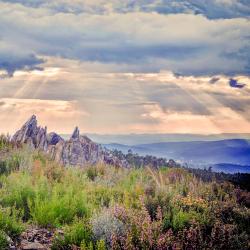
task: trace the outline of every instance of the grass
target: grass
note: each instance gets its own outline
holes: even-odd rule
[[[249,233],[250,209],[243,202],[238,200],[239,192],[246,193],[237,189],[231,183],[203,182],[184,169],[164,168],[160,170],[146,169],[122,169],[100,164],[83,168],[63,167],[49,160],[46,156],[39,152],[27,153],[27,149],[19,149],[11,152],[0,162],[14,162],[7,166],[16,166],[0,172],[0,250],[6,243],[6,235],[15,240],[28,224],[34,224],[40,227],[63,229],[65,233],[63,237],[59,235],[55,238],[53,249],[70,249],[74,246],[84,249],[165,249],[176,247],[182,249],[249,249]]]

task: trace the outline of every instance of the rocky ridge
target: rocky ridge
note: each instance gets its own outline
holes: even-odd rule
[[[80,134],[78,127],[75,128],[71,137],[69,140],[64,140],[61,136],[54,132],[47,133],[47,127],[44,128],[37,125],[37,119],[35,115],[31,115],[33,116],[16,132],[12,138],[12,142],[17,145],[22,144],[26,144],[33,149],[37,149],[42,151],[48,154],[52,160],[56,161],[63,165],[80,166],[92,165],[98,163],[103,163],[117,166],[122,167],[129,167],[129,165],[125,159],[120,159],[115,156],[108,150],[104,148],[100,145],[94,142],[86,136]]]

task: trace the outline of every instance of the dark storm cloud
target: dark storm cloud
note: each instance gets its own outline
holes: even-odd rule
[[[104,48],[106,47],[98,48],[84,48],[80,50],[79,56],[83,60],[107,62],[128,63],[134,63],[146,60],[153,57],[156,58],[164,58],[180,60],[183,59],[187,59],[191,56],[197,54],[202,51],[202,48],[189,46],[185,47],[170,45],[151,45],[147,46],[133,45],[125,44],[123,43],[116,47],[110,48]]]
[[[15,71],[18,70],[27,70],[27,71],[36,69],[38,70],[42,70],[42,68],[38,65],[44,62],[44,60],[37,57],[35,55],[29,54],[21,56],[16,55],[12,57],[11,55],[2,54],[0,50],[0,69],[4,70],[9,74],[7,75],[12,76]],[[4,77],[6,76],[5,74]]]

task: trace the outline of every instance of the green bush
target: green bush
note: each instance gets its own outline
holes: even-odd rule
[[[41,226],[46,227],[56,227],[65,224],[71,223],[74,219],[75,216],[79,217],[79,218],[87,216],[88,212],[88,209],[86,205],[86,200],[83,194],[79,194],[77,191],[73,192],[70,187],[66,188],[61,185],[53,186],[51,193],[46,196],[45,198],[41,197],[37,193],[34,200],[29,202],[30,211],[32,218],[35,222]]]
[[[3,160],[0,160],[0,175],[4,175],[3,174],[7,175],[11,173],[12,171],[16,171],[19,170],[20,166],[21,159],[18,155],[14,155],[10,157]]]
[[[30,210],[28,205],[28,201],[34,199],[35,195],[34,185],[33,187],[31,184],[31,177],[27,174],[18,174],[14,173],[9,176],[8,177],[5,182],[5,189],[0,190],[1,197],[0,202],[0,204],[4,207],[14,207],[19,210],[23,210],[23,218],[26,222],[30,217]]]
[[[88,223],[84,220],[75,220],[74,223],[66,227],[65,228],[65,232],[64,236],[57,236],[54,241],[53,243],[52,250],[71,249],[72,244],[80,247],[81,246],[84,250],[84,247],[88,247],[93,244],[92,243],[93,238],[91,229]],[[90,248],[85,248],[88,249]]]
[[[0,209],[0,229],[12,239],[14,239],[18,237],[23,230],[24,229],[23,225],[19,219],[17,217],[17,211],[16,211],[13,209]]]
[[[97,244],[96,249],[99,250],[106,250],[106,248],[107,250],[106,245],[104,240],[101,240],[97,242]]]
[[[86,172],[87,176],[90,180],[94,181],[97,176],[98,176],[98,172],[96,167],[89,167]]]
[[[197,221],[197,219],[198,215],[194,212],[185,212],[181,210],[178,212],[174,213],[173,217],[172,226],[175,231],[178,231],[184,229],[185,227],[189,227],[192,223],[192,222]]]
[[[0,231],[0,249],[3,250],[7,250],[8,248],[8,242],[6,234],[1,230]]]
[[[0,137],[0,151],[3,150],[10,149],[11,147],[10,137],[7,135],[8,136],[1,134]]]

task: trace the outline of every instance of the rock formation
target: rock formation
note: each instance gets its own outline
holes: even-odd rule
[[[109,151],[101,147],[101,145],[95,143],[90,139],[86,136],[80,134],[78,127],[76,127],[70,139],[69,140],[65,140],[60,136],[54,132],[47,134],[47,127],[44,128],[37,126],[37,120],[34,114],[22,127],[21,129],[16,132],[12,138],[12,141],[17,144],[28,144],[32,149],[36,149],[41,150],[48,154],[50,158],[64,165],[79,166],[93,165],[100,162],[112,165],[123,167],[128,167],[128,163],[124,160],[120,160],[116,157]]]
[[[37,124],[36,116],[32,114],[32,117],[24,124],[20,130],[16,132],[12,139],[15,142],[19,144],[26,143],[30,146],[34,148],[42,149],[42,150],[46,151],[48,146],[47,135],[47,128],[38,127]]]

